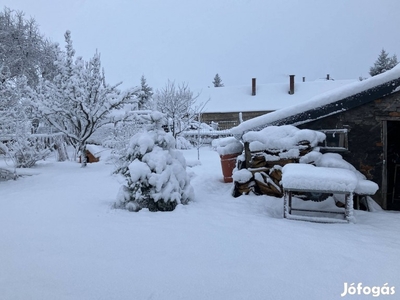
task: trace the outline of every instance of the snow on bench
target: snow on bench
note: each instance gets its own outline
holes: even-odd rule
[[[353,209],[353,194],[370,195],[374,194],[378,188],[377,184],[369,180],[361,179],[351,170],[339,168],[318,167],[308,164],[286,164],[282,170],[282,185],[285,193],[284,200],[284,217],[290,219],[305,220],[317,222],[354,222]],[[292,192],[300,192],[322,193],[339,194],[345,194],[345,204],[344,219],[336,219],[307,215],[293,215],[292,212],[299,211],[325,213],[336,213],[338,212],[307,210],[292,208]]]
[[[282,182],[283,188],[287,190],[304,191],[334,192],[339,193],[353,193],[358,183],[358,179],[352,171],[345,169],[336,168],[318,167],[308,164],[286,164],[282,170]]]

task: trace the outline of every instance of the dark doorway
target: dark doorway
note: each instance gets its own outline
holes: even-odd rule
[[[400,210],[400,121],[387,121],[387,188],[387,210]]]

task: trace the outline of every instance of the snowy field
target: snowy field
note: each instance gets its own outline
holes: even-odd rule
[[[82,169],[78,163],[68,162],[58,163],[51,159],[23,172],[28,175],[20,178],[16,181],[0,182],[0,300],[72,300],[189,299],[193,300],[214,299],[368,299],[375,298],[371,290],[385,292],[384,286],[395,288],[395,295],[379,295],[385,299],[400,299],[400,212],[355,212],[356,224],[322,224],[282,219],[283,204],[281,199],[264,196],[242,196],[236,199],[231,196],[232,184],[223,183],[219,157],[217,153],[208,148],[201,148],[201,165],[196,164],[197,150],[183,150],[188,162],[196,197],[189,205],[177,207],[176,211],[152,213],[144,210],[136,213],[111,208],[121,184],[120,178],[111,174],[114,165],[102,161]],[[344,283],[371,287],[369,295],[344,295]]]

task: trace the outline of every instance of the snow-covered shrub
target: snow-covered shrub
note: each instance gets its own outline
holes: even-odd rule
[[[15,180],[16,180],[17,176],[15,172],[11,172],[11,171],[6,169],[0,168],[0,181]]]
[[[16,168],[30,168],[34,166],[37,162],[44,159],[50,155],[51,151],[45,147],[45,146],[40,140],[30,139],[22,137],[17,137],[6,144],[8,149],[7,148],[7,153],[13,161]]]
[[[185,138],[181,136],[177,136],[176,141],[176,148],[179,149],[185,150],[188,149],[192,149],[193,147],[193,145]]]
[[[121,174],[126,178],[126,184],[121,187],[117,197],[116,207],[127,209],[131,211],[138,211],[143,208],[147,208],[151,211],[173,211],[178,204],[186,204],[194,198],[193,188],[190,184],[190,179],[186,172],[186,163],[185,159],[181,153],[175,149],[175,140],[171,133],[166,133],[161,126],[165,118],[163,114],[158,112],[152,112],[149,117],[153,123],[152,128],[146,131],[135,134],[132,138],[125,154],[120,158],[120,165],[115,172]]]

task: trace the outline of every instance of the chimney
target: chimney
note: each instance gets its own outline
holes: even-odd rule
[[[327,74],[326,80],[330,80],[330,74]]]
[[[255,96],[256,94],[256,78],[252,78],[252,96]]]
[[[290,86],[289,93],[290,95],[294,94],[294,79],[295,75],[289,75],[290,79],[290,84],[289,88]]]
[[[305,77],[302,77],[302,81],[305,82]]]

